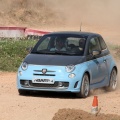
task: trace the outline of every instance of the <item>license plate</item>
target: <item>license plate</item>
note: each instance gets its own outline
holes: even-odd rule
[[[33,79],[32,82],[35,83],[39,83],[50,84],[54,84],[54,80],[52,79],[42,79],[44,78],[40,79],[41,78],[37,79]]]

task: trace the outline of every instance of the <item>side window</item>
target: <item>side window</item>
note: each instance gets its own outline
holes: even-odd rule
[[[102,37],[99,37],[101,48],[103,50],[107,48],[107,47]]]
[[[99,41],[97,37],[93,37],[95,38],[91,38],[88,48],[88,54],[91,54],[92,52],[93,51],[97,51],[95,50],[100,51],[101,50],[100,47]]]

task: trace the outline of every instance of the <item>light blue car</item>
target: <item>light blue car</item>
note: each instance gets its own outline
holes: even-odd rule
[[[75,93],[77,97],[81,97],[84,98],[88,96],[91,89],[99,88],[103,87],[107,90],[111,91],[116,89],[117,85],[117,67],[101,35],[95,33],[79,32],[53,32],[55,33],[50,33],[45,35],[39,40],[35,46],[25,58],[18,70],[17,79],[17,88],[20,95],[25,95],[29,93],[31,91],[43,91],[66,92],[70,92]]]

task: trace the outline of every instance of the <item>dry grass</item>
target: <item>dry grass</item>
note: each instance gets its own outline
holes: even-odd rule
[[[17,26],[25,26],[39,28],[43,26],[50,25],[54,25],[52,26],[62,23],[62,18],[60,17],[60,13],[55,13],[53,9],[52,10],[50,5],[49,7],[47,3],[46,5],[44,1],[36,0],[35,2],[32,0],[14,0],[8,1],[10,0],[3,0],[5,1],[0,1],[0,25],[3,26],[12,26],[10,25]]]

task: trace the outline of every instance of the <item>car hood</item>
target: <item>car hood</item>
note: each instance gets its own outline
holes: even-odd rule
[[[36,54],[31,54],[27,55],[25,59],[23,60],[29,64],[42,65],[55,65],[64,66],[72,64],[75,65],[81,63],[85,61],[85,57],[83,56],[72,56],[58,55],[50,55]]]

